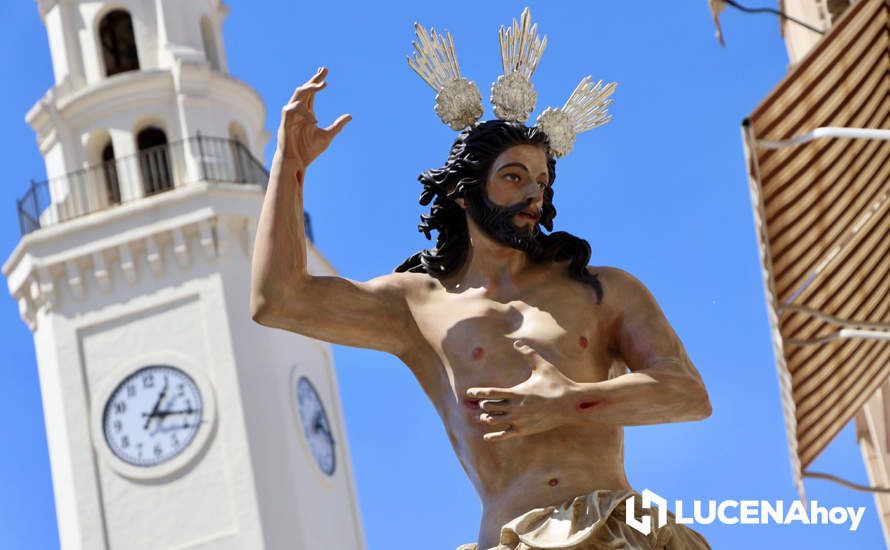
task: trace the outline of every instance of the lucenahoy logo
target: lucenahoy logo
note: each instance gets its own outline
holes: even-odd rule
[[[692,517],[684,516],[684,508],[682,500],[675,500],[674,505],[675,512],[674,517],[676,524],[710,524],[716,521],[726,525],[743,524],[789,524],[797,522],[807,524],[829,524],[840,525],[850,522],[849,531],[857,531],[866,507],[848,507],[838,506],[829,508],[819,505],[817,500],[810,501],[809,510],[803,502],[795,500],[786,509],[784,501],[748,500],[710,500],[706,501],[694,500]],[[654,528],[660,528],[668,523],[667,500],[649,489],[644,489],[641,495],[643,512],[638,520],[635,516],[635,496],[630,496],[625,502],[625,520],[627,524],[644,535],[650,534]],[[657,506],[656,526],[652,526],[652,518],[644,509]]]

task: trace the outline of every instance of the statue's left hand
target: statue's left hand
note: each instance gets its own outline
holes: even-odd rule
[[[546,360],[532,348],[517,341],[514,347],[532,364],[532,372],[529,378],[523,382],[510,388],[491,388],[475,387],[467,390],[467,396],[472,399],[478,399],[482,411],[477,420],[484,425],[497,426],[497,431],[485,433],[483,438],[488,441],[498,441],[547,431],[574,422],[577,416],[573,403],[578,384],[564,375],[551,363]]]

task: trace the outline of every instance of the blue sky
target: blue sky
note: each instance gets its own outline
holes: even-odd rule
[[[630,483],[673,499],[794,499],[740,140],[740,122],[785,74],[787,59],[776,18],[725,12],[723,22],[728,48],[718,46],[705,0],[690,2],[529,2],[533,16],[551,40],[533,80],[539,95],[538,112],[548,105],[560,105],[583,75],[618,82],[611,123],[579,137],[574,152],[558,164],[555,225],[590,240],[594,265],[614,265],[630,271],[651,288],[709,387],[714,414],[703,422],[626,428],[626,465]],[[453,32],[462,71],[485,91],[500,71],[496,29],[519,15],[525,3],[503,1],[298,3],[281,0],[234,0],[223,32],[231,74],[257,88],[269,110],[266,126],[273,132],[281,104],[320,64],[330,67],[329,85],[315,102],[322,123],[348,111],[355,118],[307,173],[305,194],[318,246],[344,276],[364,280],[386,272],[427,243],[415,229],[420,214],[418,172],[442,164],[454,134],[433,114],[433,92],[406,65],[415,21]],[[407,369],[394,358],[377,352],[337,347],[335,355],[368,549],[452,548],[475,539],[481,506],[451,450],[437,416]],[[0,326],[4,345],[0,407],[0,548],[55,548],[59,546],[33,341],[8,293],[0,293]],[[0,217],[0,249],[5,260],[20,238],[14,203],[32,179],[44,178],[43,163],[23,115],[53,82],[46,36],[34,1],[0,3],[5,29],[0,35],[0,107],[5,216]],[[822,504],[868,507],[857,533],[842,526],[698,526],[715,548],[881,548],[883,539],[872,497],[819,480],[807,482],[808,496]],[[867,479],[850,425],[812,466],[862,482]],[[265,160],[268,164],[275,143],[268,144]]]

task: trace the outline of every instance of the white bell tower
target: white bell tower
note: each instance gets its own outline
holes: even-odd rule
[[[63,549],[278,549],[362,549],[364,543],[331,351],[327,344],[260,326],[251,319],[249,308],[250,259],[267,175],[259,159],[269,136],[263,129],[265,108],[256,91],[228,74],[221,28],[229,9],[219,0],[37,0],[50,43],[55,83],[26,115],[45,161],[48,180],[28,185],[17,207],[23,237],[3,266],[10,291],[33,334],[41,386],[60,537]],[[310,244],[310,271],[332,274],[333,269]]]

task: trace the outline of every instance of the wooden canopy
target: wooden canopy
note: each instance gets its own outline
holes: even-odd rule
[[[854,3],[823,38],[746,119],[742,128],[756,227],[795,485],[803,498],[803,478],[815,458],[890,376],[890,130],[890,0],[861,0]]]

